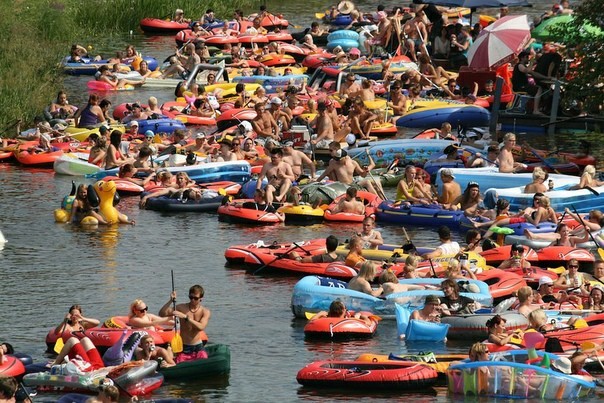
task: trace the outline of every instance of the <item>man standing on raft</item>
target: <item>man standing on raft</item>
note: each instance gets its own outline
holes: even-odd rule
[[[205,329],[211,316],[210,310],[201,305],[201,301],[204,295],[204,288],[200,285],[194,285],[189,290],[189,303],[176,304],[175,311],[172,307],[176,297],[176,292],[172,291],[170,299],[159,311],[159,315],[163,317],[176,316],[181,319],[181,329],[180,333],[183,341],[183,353],[190,354],[203,351],[204,347],[202,339],[202,333]]]

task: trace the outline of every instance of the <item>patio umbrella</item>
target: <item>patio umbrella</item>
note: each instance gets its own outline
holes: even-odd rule
[[[469,66],[475,68],[486,68],[497,67],[507,62],[524,49],[531,37],[530,29],[526,15],[514,15],[504,17],[483,29],[469,49],[467,55]]]
[[[433,4],[442,6],[453,7],[480,8],[489,8],[512,7],[529,7],[532,5],[526,0],[423,0],[423,3],[428,4]]]

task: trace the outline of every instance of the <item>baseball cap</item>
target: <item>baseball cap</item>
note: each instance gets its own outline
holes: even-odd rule
[[[151,130],[147,130],[145,133],[145,137],[154,137],[155,135],[155,133]]]
[[[195,135],[195,139],[205,139],[206,137],[206,136],[205,132],[200,132]]]
[[[294,142],[290,140],[283,142],[283,147],[293,147],[294,143]]]
[[[468,189],[474,187],[479,188],[479,184],[477,183],[478,182],[472,181],[468,183],[467,187]]]
[[[341,150],[337,150],[333,158],[337,161],[338,161],[347,156],[347,152],[345,150],[339,149]]]
[[[454,179],[455,179],[455,175],[454,177],[452,170],[448,168],[444,168],[443,170],[442,168],[440,172],[441,176],[448,176]]]
[[[553,280],[549,277],[545,276],[541,277],[540,277],[538,285],[538,289],[539,288],[543,285],[547,284],[548,285],[554,284]]]
[[[350,48],[349,54],[352,55],[356,55],[360,56],[361,53],[359,49],[355,47],[351,49]]]
[[[270,102],[271,104],[280,106],[281,104],[282,106],[282,100],[280,98],[276,97],[274,98],[272,98]]]
[[[136,126],[137,126],[138,128],[139,124],[136,120],[134,120],[129,123],[129,127]]]

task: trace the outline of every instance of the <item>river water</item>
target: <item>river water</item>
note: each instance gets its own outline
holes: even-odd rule
[[[282,225],[263,228],[253,228],[220,223],[215,214],[188,213],[173,215],[141,210],[137,206],[138,198],[123,198],[118,208],[136,221],[136,225],[86,230],[53,222],[52,212],[70,190],[72,178],[54,175],[53,171],[26,169],[10,164],[0,164],[0,229],[8,242],[0,253],[2,323],[0,327],[0,341],[10,341],[18,350],[32,355],[36,361],[46,360],[44,338],[49,329],[59,323],[70,305],[82,304],[85,315],[103,320],[114,315],[126,315],[132,300],[142,297],[154,313],[169,299],[171,269],[174,273],[179,302],[184,302],[188,287],[199,282],[206,290],[203,304],[213,311],[207,331],[211,342],[229,344],[232,354],[231,375],[188,383],[169,383],[155,393],[156,398],[172,396],[193,398],[197,401],[335,401],[357,399],[377,401],[410,398],[423,401],[451,401],[443,387],[403,395],[368,389],[362,392],[314,390],[303,388],[295,380],[297,371],[311,361],[325,359],[350,359],[366,352],[385,353],[467,351],[467,344],[415,344],[408,346],[397,338],[395,322],[383,321],[379,326],[377,336],[370,340],[339,343],[305,341],[303,333],[304,320],[294,320],[289,304],[296,277],[253,276],[240,269],[225,267],[224,250],[229,245],[265,241],[300,241],[334,234],[343,240],[361,228],[357,225],[337,225],[323,224],[304,227]],[[172,37],[149,37],[136,34],[117,38],[114,49],[133,42],[139,51],[163,59],[170,51]],[[172,98],[172,90],[142,90],[107,94],[114,104],[143,100],[154,94],[162,102]],[[65,82],[73,104],[87,99],[85,83],[89,78],[67,77]],[[409,234],[418,246],[435,246],[435,229],[408,228]],[[404,238],[401,227],[379,227],[387,243],[402,243]],[[301,14],[293,3],[280,5],[269,4],[269,8],[282,11],[288,16]],[[298,24],[308,24],[312,17],[309,12],[322,9],[315,3],[307,6]],[[367,9],[375,8],[374,2],[367,2]]]

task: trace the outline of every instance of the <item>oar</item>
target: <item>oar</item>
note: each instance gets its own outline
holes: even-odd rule
[[[434,278],[438,278],[438,276],[436,274],[433,264],[431,257],[429,260],[428,258],[430,265],[433,279]]]
[[[483,159],[485,161],[498,167],[499,165],[497,161],[494,161],[490,160],[484,156],[481,152],[481,156],[479,158]],[[459,147],[463,150],[468,152],[474,156],[478,153],[476,152],[471,149],[464,147]]]
[[[174,330],[175,333],[172,339],[170,344],[174,353],[179,353],[183,351],[183,343],[182,338],[178,329],[177,328],[176,319],[175,317]],[[173,294],[175,290],[173,270],[171,270],[172,292]],[[173,311],[176,311],[176,302],[173,298]]]
[[[402,227],[404,234],[404,235],[406,239],[407,245],[412,245],[414,250],[415,249],[416,249],[411,240],[410,237],[409,237],[405,227]]]
[[[598,254],[599,255],[601,260],[604,260],[604,249],[603,249],[597,245],[599,245],[591,233],[589,229],[586,225],[583,219],[577,211],[573,204],[571,206],[574,212],[577,216],[592,240],[596,246],[598,246],[597,250]]]
[[[265,264],[252,273],[254,274],[252,275],[256,275],[267,267],[271,265],[278,260],[281,259],[286,256],[293,251],[298,248],[305,250],[295,242],[292,244],[295,245],[283,254],[278,256],[270,262],[266,264]],[[307,250],[305,252],[308,254]]]
[[[529,149],[533,155],[539,159],[544,165],[554,172],[558,174],[560,174],[560,172],[548,162],[533,148],[526,142],[525,143],[524,141],[523,146]]]
[[[591,187],[589,186],[584,186],[585,190],[586,189],[595,195],[598,196],[600,195],[600,193]]]

